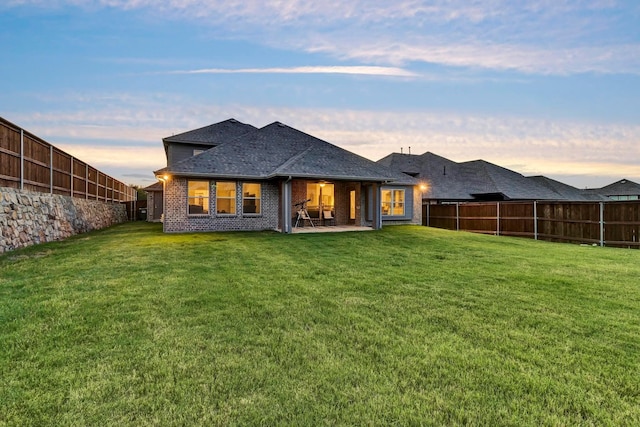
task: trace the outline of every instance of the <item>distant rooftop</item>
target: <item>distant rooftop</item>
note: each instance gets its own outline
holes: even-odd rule
[[[574,201],[589,200],[606,200],[599,194],[579,189],[543,176],[533,177],[526,177],[516,172],[483,160],[477,160],[458,163],[430,152],[419,155],[412,155],[400,153],[393,153],[377,161],[387,166],[406,173],[427,184],[428,189],[424,195],[425,199],[446,201],[501,200],[570,200]]]

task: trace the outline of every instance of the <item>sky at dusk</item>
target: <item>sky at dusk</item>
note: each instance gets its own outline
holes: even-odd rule
[[[152,172],[166,165],[161,138],[232,118],[261,127],[276,120],[375,161],[392,152],[434,153],[456,161],[483,159],[528,175],[545,175],[578,187],[599,187],[626,177],[640,183],[640,3],[636,0],[349,0],[1,0],[0,5],[0,115],[93,166],[129,184],[145,186],[155,182]]]

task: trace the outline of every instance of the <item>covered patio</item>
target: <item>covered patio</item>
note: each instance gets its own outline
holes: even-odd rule
[[[321,225],[314,227],[309,226],[301,227],[295,227],[291,230],[293,234],[318,233],[326,233],[347,232],[370,231],[374,231],[373,227],[363,226],[350,225],[346,225],[328,226]]]
[[[360,231],[376,229],[375,225],[381,221],[375,221],[376,210],[369,207],[375,205],[374,198],[379,198],[379,182],[365,182],[353,180],[343,180],[322,177],[318,178],[296,179],[282,181],[281,192],[282,200],[279,229],[285,232],[294,233]]]

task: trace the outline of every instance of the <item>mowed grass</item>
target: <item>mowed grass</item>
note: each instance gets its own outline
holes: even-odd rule
[[[17,251],[0,256],[0,425],[136,426],[163,425],[640,425],[640,251],[591,247],[461,233],[414,226],[389,227],[376,232],[293,235],[258,233],[163,234],[158,225],[130,223],[63,241]]]

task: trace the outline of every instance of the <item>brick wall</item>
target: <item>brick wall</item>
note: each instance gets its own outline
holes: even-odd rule
[[[215,182],[210,180],[209,193],[209,215],[188,215],[187,179],[175,177],[168,181],[166,185],[164,227],[165,232],[227,231],[242,231],[275,230],[279,225],[279,186],[277,182],[261,182],[261,214],[257,215],[250,214],[242,215],[242,182],[236,182],[236,214],[232,216],[226,215],[222,216],[216,215],[215,196]]]
[[[148,192],[147,195],[147,221],[152,222],[154,221],[154,202],[157,195],[162,196],[162,193],[152,192]]]
[[[164,228],[165,232],[256,230],[274,230],[280,227],[279,215],[280,211],[279,199],[280,195],[279,182],[262,182],[262,215],[242,215],[242,182],[236,182],[236,214],[232,216],[216,216],[214,181],[210,182],[209,203],[209,215],[187,215],[187,179],[181,178],[173,178],[167,183]],[[371,225],[364,218],[364,188],[360,182],[334,182],[335,212],[336,224]],[[408,187],[407,194],[413,193],[412,214],[411,219],[397,220],[384,220],[382,225],[407,224],[421,224],[422,218],[421,201],[421,193]],[[301,180],[293,180],[291,202],[294,204],[307,199],[307,182],[313,181]],[[350,191],[356,191],[356,220],[350,220]],[[297,207],[292,205],[292,215],[294,223]]]
[[[307,180],[292,180],[292,197],[291,199],[293,204],[298,203],[304,200],[307,200]],[[294,207],[292,211],[295,214],[297,207]]]
[[[336,182],[335,185],[336,209],[335,215],[337,224],[350,224],[358,226],[361,226],[363,222],[362,213],[361,186],[360,182]],[[350,219],[350,192],[355,190],[356,213],[355,220]]]

